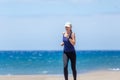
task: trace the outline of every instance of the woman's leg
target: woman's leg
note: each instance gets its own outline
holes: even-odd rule
[[[70,58],[72,71],[73,72],[73,76],[74,80],[76,80],[77,75],[76,66],[76,53],[74,52],[72,53],[70,53]]]
[[[63,56],[64,70],[64,74],[65,80],[68,80],[68,63],[69,59],[66,53],[64,53]]]

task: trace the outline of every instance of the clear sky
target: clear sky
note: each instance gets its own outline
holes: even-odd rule
[[[64,32],[65,31],[64,26],[65,22],[70,21],[73,25],[73,30],[76,34],[76,38],[77,42],[75,46],[77,50],[120,50],[120,0],[0,0],[0,50],[62,50],[62,46],[61,48],[60,43],[62,40],[62,32]]]

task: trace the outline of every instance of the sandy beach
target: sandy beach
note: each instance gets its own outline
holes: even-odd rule
[[[92,72],[80,74],[78,75],[77,80],[120,80],[120,71],[95,71],[97,72]],[[64,79],[63,75],[6,75],[2,76],[1,74],[0,79],[1,80],[64,80]],[[73,80],[71,75],[70,77],[69,75],[69,80]]]

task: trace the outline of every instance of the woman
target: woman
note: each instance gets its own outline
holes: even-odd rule
[[[67,31],[63,33],[63,43],[62,41],[61,46],[64,46],[63,60],[64,66],[64,76],[65,80],[68,80],[68,62],[70,58],[71,64],[71,66],[74,80],[76,80],[77,75],[76,68],[76,52],[74,46],[76,42],[75,35],[76,34],[72,32],[72,24],[68,22],[68,23],[65,24],[65,29]]]

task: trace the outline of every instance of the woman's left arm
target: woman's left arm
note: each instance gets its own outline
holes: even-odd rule
[[[69,38],[70,43],[74,46],[76,42],[75,35],[75,33],[72,33],[70,40]]]

